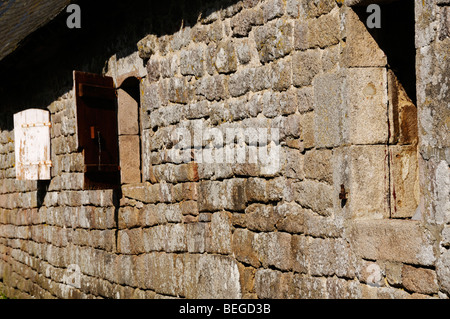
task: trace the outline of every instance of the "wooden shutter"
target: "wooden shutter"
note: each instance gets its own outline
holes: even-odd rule
[[[110,77],[94,74],[75,71],[74,76],[75,93],[77,109],[77,124],[78,144],[84,155],[85,189],[109,188],[113,188],[119,185],[120,181],[119,170],[118,135],[117,112],[117,99],[113,79]]]
[[[19,180],[47,180],[51,179],[51,174],[50,169],[52,164],[50,158],[50,116],[48,111],[37,109],[29,109],[15,114],[14,117],[15,155],[16,178]]]

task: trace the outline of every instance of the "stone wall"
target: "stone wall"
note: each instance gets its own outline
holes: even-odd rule
[[[209,10],[192,25],[183,25],[175,34],[150,34],[137,43],[137,51],[126,57],[111,56],[106,72],[119,84],[128,76],[140,79],[139,133],[141,146],[141,182],[123,184],[117,190],[84,190],[83,157],[77,146],[74,93],[70,91],[48,106],[52,122],[52,180],[48,183],[15,181],[13,130],[4,122],[0,136],[0,288],[7,296],[25,298],[409,298],[448,297],[449,287],[448,149],[446,124],[448,68],[441,62],[448,49],[448,5],[416,1],[416,25],[418,110],[387,63],[388,59],[355,10],[339,1],[265,0],[242,0]],[[213,139],[233,130],[252,129],[278,134],[278,141],[266,141],[278,155],[268,164],[261,156],[256,163],[249,158],[250,151],[265,149],[266,144],[253,144],[250,135],[238,141]],[[247,151],[245,161],[218,156],[241,146]],[[121,148],[121,161],[134,160],[136,155]],[[212,148],[215,161],[207,156]],[[7,111],[4,121],[14,110]]]
[[[444,291],[448,294],[450,290],[449,245],[450,201],[450,183],[449,166],[450,162],[449,133],[448,125],[450,92],[448,88],[450,80],[449,61],[447,57],[450,47],[450,2],[445,0],[425,1],[422,5],[416,4],[416,45],[418,93],[418,118],[420,139],[418,149],[420,156],[419,168],[420,174],[421,203],[420,208],[423,213],[423,220],[434,228],[438,243],[436,268],[438,277]]]

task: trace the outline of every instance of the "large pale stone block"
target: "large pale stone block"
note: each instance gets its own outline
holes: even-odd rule
[[[183,286],[186,298],[195,299],[203,299],[208,298],[221,299],[225,298],[230,299],[238,299],[242,297],[241,291],[240,276],[237,262],[230,257],[218,255],[198,254],[187,254],[182,256],[184,269],[182,280],[179,284]]]
[[[134,229],[119,231],[117,240],[118,246],[117,248],[120,253],[125,254],[136,254],[144,252],[142,229],[140,228],[134,228]]]
[[[304,218],[304,224],[305,234],[315,237],[341,237],[344,230],[342,218],[337,218],[333,216],[329,217],[324,217],[317,214],[309,210],[305,210],[303,220]]]
[[[247,228],[251,230],[262,231],[275,231],[275,226],[278,220],[278,217],[272,206],[261,204],[255,203],[247,207],[245,211],[245,223]]]
[[[293,270],[300,273],[308,273],[308,248],[310,241],[310,237],[305,236],[293,235],[291,243],[293,263]]]
[[[126,207],[121,207],[118,211],[118,225],[120,229],[132,228],[133,227],[140,226],[139,219],[140,212],[138,208],[137,207],[125,206]]]
[[[182,256],[175,254],[159,253],[154,253],[143,255],[143,267],[147,269],[146,274],[145,288],[149,288],[159,293],[176,296],[177,295],[184,294],[184,285],[181,284],[183,276],[184,265]]]
[[[170,79],[168,83],[168,98],[170,102],[184,104],[188,103],[189,100],[190,88],[185,78],[175,77],[170,78]]]
[[[295,288],[292,273],[286,273],[270,269],[265,269],[261,268],[256,271],[255,276],[255,292],[259,298],[274,299],[290,299],[295,298]]]
[[[431,235],[418,221],[404,220],[358,220],[351,223],[349,238],[353,249],[356,254],[363,258],[371,260],[384,260],[411,264],[428,266],[433,265],[436,259]]]
[[[331,299],[362,299],[362,291],[361,284],[356,281],[353,281],[342,279],[336,277],[327,278],[327,285],[326,283],[327,288],[328,298]]]
[[[292,256],[291,241],[292,235],[282,232],[278,232],[268,233],[263,232],[255,234],[253,246],[259,259],[264,267],[273,266],[282,270],[291,270],[293,262]]]
[[[408,146],[410,145],[402,146],[396,145],[389,147],[390,153],[390,189],[391,217],[397,218],[412,217],[415,213],[419,203],[419,185],[418,172],[417,149],[416,145]]]
[[[385,68],[351,68],[347,70],[346,85],[346,100],[349,120],[348,127],[348,136],[350,144],[379,144],[387,142],[389,131],[387,112],[388,105],[387,98],[387,76]]]
[[[305,159],[303,155],[298,149],[290,148],[282,148],[282,159],[284,175],[288,178],[293,178],[299,180],[303,180],[305,177],[304,169]]]
[[[298,298],[309,299],[324,299],[328,297],[326,283],[326,278],[315,277],[313,276],[301,274],[298,275],[296,274],[293,279],[293,284],[295,288]]]
[[[140,162],[140,139],[138,135],[126,135],[122,136],[119,136],[120,162],[121,170],[121,181],[123,184],[134,183],[138,183],[141,181]]]
[[[284,14],[286,3],[286,1],[280,0],[270,0],[263,3],[262,6],[264,22],[266,22],[275,18],[280,17]]]
[[[385,218],[389,217],[389,178],[388,155],[387,146],[379,145],[371,146],[352,146],[347,150],[349,155],[349,164],[348,185],[344,183],[344,187],[348,192],[348,202],[350,214],[353,218]]]
[[[124,185],[122,188],[122,192],[123,196],[140,201],[146,203],[156,203],[162,201],[162,194],[160,184],[150,185],[152,184],[148,183],[143,183]]]
[[[206,240],[209,229],[209,225],[206,223],[202,223],[196,222],[198,223],[191,223],[186,225],[186,241],[187,251],[190,253],[201,253],[205,252]]]
[[[282,91],[286,90],[290,87],[291,83],[291,72],[292,74],[291,65],[291,60],[289,57],[282,60],[277,61],[277,62],[272,64],[272,87],[274,91]]]
[[[450,130],[446,129],[448,119],[450,116],[450,109],[447,104],[450,98],[450,91],[448,88],[450,77],[447,70],[450,68],[450,63],[446,56],[450,49],[450,41],[440,41],[429,46],[424,47],[417,51],[417,96],[419,141],[420,150],[426,160],[433,156],[440,159],[445,159],[450,163]]]
[[[308,245],[306,258],[309,264],[310,271],[312,275],[322,276],[335,274],[339,276],[351,277],[355,275],[355,258],[351,251],[349,244],[344,239],[322,239],[318,238],[312,240]]]
[[[233,233],[232,244],[233,254],[238,261],[246,263],[251,265],[255,267],[259,267],[260,263],[256,250],[253,246],[254,239],[255,233],[243,228],[237,228]]]
[[[345,117],[344,110],[345,103],[344,90],[345,76],[342,71],[338,73],[324,74],[316,77],[313,82],[314,90],[314,139],[317,147],[334,147],[339,145],[342,143],[344,134],[343,127]]]
[[[223,254],[227,254],[231,252],[232,248],[232,233],[231,218],[231,214],[227,212],[217,212],[212,215],[211,220],[211,226],[210,228],[211,232],[211,236],[207,237],[208,239],[206,249],[209,252]]]
[[[246,207],[247,198],[245,188],[245,179],[230,179],[223,181],[201,181],[199,187],[199,211],[209,211],[211,212],[225,209],[233,211],[243,211]]]
[[[276,206],[274,211],[277,218],[277,222],[276,226],[279,231],[285,231],[291,233],[303,233],[305,230],[305,210],[299,205],[295,203],[289,203],[285,202]]]
[[[330,216],[333,212],[333,187],[324,183],[308,180],[304,180],[293,185],[294,191],[294,200],[304,207],[309,208],[315,212],[321,215],[326,216]]]
[[[109,74],[115,79],[115,83],[118,88],[125,77],[132,76],[139,77],[143,77],[147,75],[147,70],[143,61],[148,57],[141,57],[140,52],[135,52],[125,56],[118,58],[118,55],[113,55],[108,62],[109,68]]]
[[[190,161],[190,163],[174,165],[175,164],[167,164],[157,165],[152,168],[155,179],[158,183],[164,181],[175,184],[180,183],[194,181],[198,181],[198,167],[196,163]]]
[[[402,274],[402,284],[407,290],[425,294],[430,294],[437,293],[439,289],[436,273],[434,270],[422,268],[418,268],[411,266],[407,265],[403,265]]]

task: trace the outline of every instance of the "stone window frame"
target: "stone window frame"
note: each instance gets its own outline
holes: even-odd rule
[[[388,179],[385,186],[386,191],[387,212],[383,213],[384,218],[399,219],[421,219],[418,212],[420,193],[419,181],[418,144],[418,125],[416,96],[409,98],[406,91],[389,61],[390,56],[389,51],[384,52],[380,46],[382,42],[377,42],[381,39],[376,37],[377,33],[381,35],[391,29],[387,27],[376,30],[369,30],[361,14],[369,4],[380,4],[383,13],[383,4],[399,1],[379,0],[343,0],[338,2],[347,6],[359,19],[354,17],[347,20],[356,20],[359,30],[354,36],[353,43],[348,42],[351,35],[347,30],[347,47],[344,51],[344,61],[345,67],[351,74],[366,73],[370,70],[381,69],[384,73],[384,78],[386,99],[387,129],[388,136],[385,142],[386,156],[379,155],[370,157],[372,161],[384,161],[385,169],[389,170]],[[415,48],[411,48],[414,58],[414,75],[410,78],[414,81],[412,93],[417,90],[415,63]],[[355,218],[359,216],[359,211],[363,211],[368,207],[355,207],[352,214]],[[357,144],[375,147],[377,143],[371,142],[370,140],[357,142]],[[356,185],[353,189],[353,196],[363,194]],[[366,47],[360,45],[361,41],[370,41]],[[359,94],[351,93],[355,99]],[[412,33],[412,42],[414,45],[414,33]],[[355,50],[352,53],[351,44]],[[371,127],[377,127],[372,122]],[[414,19],[411,25],[415,25]],[[409,174],[403,173],[409,170]],[[374,50],[370,47],[378,48]]]
[[[121,184],[135,184],[143,182],[142,171],[141,128],[140,113],[141,109],[140,100],[140,83],[142,79],[137,73],[134,72],[121,75],[117,80],[116,85],[118,112],[119,144],[119,159],[121,170]]]

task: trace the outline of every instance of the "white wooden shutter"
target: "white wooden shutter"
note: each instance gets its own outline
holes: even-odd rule
[[[47,180],[51,179],[50,168],[52,164],[50,158],[50,116],[48,111],[37,109],[29,109],[15,114],[14,117],[15,155],[16,178],[19,180]]]

